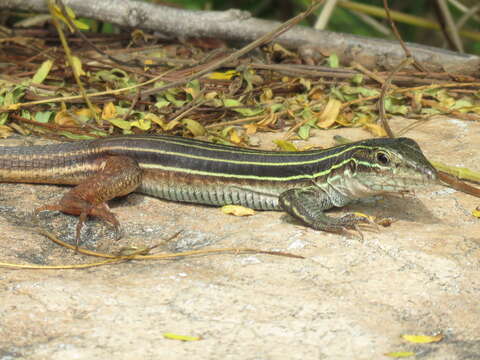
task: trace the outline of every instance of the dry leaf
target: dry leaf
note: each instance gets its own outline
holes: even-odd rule
[[[74,69],[79,76],[83,76],[86,75],[82,67],[82,63],[80,59],[76,56],[72,56],[72,64]]]
[[[102,119],[105,120],[111,119],[116,117],[117,116],[117,112],[114,104],[112,103],[114,102],[109,102],[104,105],[103,110],[101,116]]]
[[[230,141],[235,144],[240,144],[242,142],[242,138],[238,135],[238,133],[234,128],[230,133]]]
[[[443,338],[443,334],[439,334],[434,336],[420,335],[402,335],[402,338],[407,341],[414,343],[427,343],[438,342],[442,340]]]
[[[41,84],[45,79],[48,75],[51,69],[53,64],[53,60],[48,60],[44,61],[40,66],[34,75],[32,79],[32,83],[35,84]]]
[[[4,125],[0,125],[0,137],[2,138],[6,138],[10,136],[12,134],[13,130],[13,129],[8,126]]]
[[[330,97],[328,102],[325,108],[318,118],[317,125],[321,128],[326,129],[332,126],[335,122],[337,118],[340,111],[341,105],[342,103],[338,100],[332,97]]]
[[[480,218],[480,209],[478,208],[472,211],[472,215],[478,218]]]
[[[69,111],[67,110],[58,111],[54,118],[54,123],[59,125],[66,126],[73,126],[78,125],[78,122],[74,115]]]
[[[280,140],[274,140],[273,142],[283,151],[287,151],[294,152],[299,151],[297,147],[292,143],[288,141],[279,139]]]
[[[255,214],[255,210],[239,205],[226,205],[221,208],[222,213],[229,214],[236,216],[250,216]]]
[[[223,72],[213,72],[208,75],[208,78],[214,80],[229,80],[236,76],[240,75],[237,71],[233,70],[228,70],[228,71],[221,73]]]
[[[205,128],[198,122],[192,119],[183,119],[182,123],[192,134],[195,137],[204,135],[206,132]]]
[[[171,333],[165,333],[163,334],[164,338],[172,340],[189,341],[197,341],[201,340],[201,337],[197,337],[193,336],[182,335]]]
[[[387,136],[387,134],[384,128],[380,125],[372,123],[365,123],[363,126],[363,127],[377,137],[383,137]]]

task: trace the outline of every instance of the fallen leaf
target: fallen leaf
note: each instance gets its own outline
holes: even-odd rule
[[[292,143],[288,141],[279,139],[280,140],[274,140],[273,142],[283,151],[287,151],[294,152],[299,151],[297,147]]]
[[[76,56],[72,56],[72,64],[74,69],[79,76],[83,76],[86,75],[82,67],[82,63],[80,59]]]
[[[472,211],[472,215],[478,218],[480,218],[480,209],[478,208]]]
[[[54,118],[54,123],[59,125],[66,126],[73,126],[78,125],[78,123],[75,118],[73,114],[70,111],[66,110],[62,110],[58,112],[57,112]]]
[[[371,123],[365,123],[363,126],[363,127],[377,137],[386,137],[387,135],[386,131],[385,130],[382,125]]]
[[[51,69],[53,64],[53,60],[45,60],[40,66],[34,75],[32,79],[32,83],[35,84],[41,84],[45,79],[48,75]]]
[[[255,214],[255,210],[239,205],[226,205],[221,208],[222,213],[229,214],[236,216],[250,216]]]
[[[117,112],[114,104],[112,103],[114,102],[109,102],[104,105],[103,110],[101,116],[102,119],[105,120],[111,119],[116,117],[117,116]]]
[[[434,336],[422,335],[402,335],[401,337],[405,340],[414,343],[427,343],[438,342],[442,340],[443,338],[443,334],[439,334]]]
[[[172,340],[189,341],[197,341],[201,340],[201,337],[197,337],[193,336],[182,335],[171,333],[165,333],[163,334],[164,338]]]
[[[337,55],[336,54],[332,54],[327,58],[327,62],[329,66],[329,67],[334,68],[338,68],[339,66],[339,59]]]
[[[225,72],[213,72],[208,75],[208,78],[214,80],[229,80],[236,76],[240,75],[237,71],[233,70],[229,70]]]
[[[338,100],[336,98],[330,97],[328,102],[323,111],[320,115],[317,124],[320,128],[326,129],[331,127],[335,122],[337,118],[340,111],[341,105],[342,103]]]
[[[234,128],[230,133],[230,141],[235,144],[240,144],[242,142],[242,138],[241,138],[238,133]]]
[[[182,119],[182,123],[195,137],[204,135],[206,132],[205,128],[198,122],[192,119],[184,119],[183,121]]]

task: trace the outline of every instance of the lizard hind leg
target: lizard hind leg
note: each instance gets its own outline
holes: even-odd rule
[[[140,184],[142,180],[142,171],[135,159],[124,156],[109,156],[99,160],[99,170],[93,175],[66,193],[58,203],[50,205],[45,205],[36,209],[36,214],[42,211],[60,211],[64,213],[79,216],[79,220],[76,230],[76,247],[80,242],[80,235],[82,227],[88,216],[95,216],[114,226],[116,232],[118,237],[120,225],[114,213],[110,211],[106,202],[116,197],[122,196],[134,191]]]

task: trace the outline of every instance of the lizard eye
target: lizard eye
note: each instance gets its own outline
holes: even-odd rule
[[[376,157],[377,160],[380,164],[387,165],[390,163],[390,160],[387,154],[383,152],[377,152]]]

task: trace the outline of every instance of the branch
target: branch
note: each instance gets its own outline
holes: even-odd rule
[[[192,11],[128,0],[64,0],[65,5],[70,6],[78,16],[110,22],[118,25],[153,30],[171,37],[211,37],[231,41],[250,42],[273,30],[281,24],[277,22],[254,18],[247,12],[234,9],[226,11]],[[346,65],[354,61],[370,69],[382,67],[386,69],[392,69],[404,59],[403,49],[396,42],[380,39],[367,38],[353,35],[320,31],[298,25],[277,39],[281,43],[291,48],[313,47],[323,54],[336,53]],[[430,71],[444,71],[461,74],[474,74],[480,66],[480,56],[461,54],[436,48],[414,44],[407,44],[414,58]],[[46,2],[42,0],[1,0],[0,9],[17,9],[38,12],[47,12]]]

